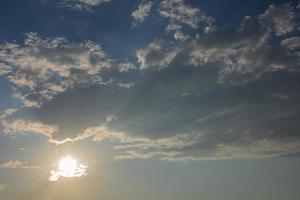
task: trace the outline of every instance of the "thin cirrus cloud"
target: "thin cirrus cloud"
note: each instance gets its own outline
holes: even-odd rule
[[[100,126],[96,127],[91,127],[87,129],[82,133],[77,134],[77,136],[73,138],[66,138],[65,140],[59,141],[47,136],[47,130],[37,129],[30,131],[45,135],[49,138],[49,142],[59,145],[69,142],[77,142],[86,139],[91,138],[96,142],[100,142],[106,140],[117,144],[112,148],[116,151],[115,159],[119,160],[128,159],[146,159],[156,156],[163,160],[176,161],[206,160],[229,159],[240,158],[238,159],[249,158],[267,158],[296,152],[300,150],[300,146],[298,141],[289,140],[285,141],[279,141],[275,139],[264,137],[260,139],[254,138],[251,137],[251,132],[243,135],[245,144],[238,144],[218,143],[209,148],[209,155],[201,153],[201,146],[208,145],[208,141],[209,137],[204,134],[184,134],[161,138],[159,139],[151,139],[143,137],[132,136],[123,132],[114,132],[105,126]],[[22,165],[20,162],[11,161],[1,164],[1,167],[8,168],[16,168]],[[58,171],[53,171],[51,181],[55,181],[59,179],[60,176],[64,176]],[[214,116],[209,116],[206,120],[213,117]],[[220,115],[220,113],[216,113],[216,115]],[[77,176],[81,176],[80,172]],[[39,127],[46,127],[45,125]]]
[[[98,6],[104,3],[110,2],[110,0],[64,0],[60,5],[63,7],[69,8],[70,9],[79,11],[84,10],[89,10],[94,7]]]
[[[186,4],[184,0],[162,0],[159,6],[159,14],[164,17],[169,19],[171,22],[175,23],[179,23],[188,25],[192,28],[197,28],[199,27],[199,23],[210,24],[215,20],[213,18],[208,16],[198,8],[190,6],[191,5]]]
[[[8,160],[0,163],[0,168],[9,169],[37,169],[41,167],[37,166],[29,166],[25,164],[19,160],[18,160],[12,159],[14,160]]]
[[[165,0],[159,2],[143,1],[132,15],[136,23],[148,23],[144,19],[153,12],[157,12],[158,16],[167,20],[162,29],[165,34],[157,37],[143,47],[136,49],[136,66],[126,59],[122,62],[107,55],[99,44],[91,41],[74,42],[58,37],[42,38],[38,34],[28,33],[22,45],[15,42],[2,44],[0,53],[1,73],[15,89],[13,97],[22,101],[22,106],[27,108],[18,110],[8,109],[1,115],[5,122],[2,126],[6,134],[15,135],[27,133],[44,136],[49,143],[58,145],[85,140],[91,140],[95,142],[110,142],[115,153],[115,159],[145,159],[155,157],[163,160],[177,161],[209,160],[243,158],[264,158],[299,153],[300,149],[299,126],[299,62],[299,39],[296,35],[299,28],[297,8],[291,5],[271,5],[258,16],[245,16],[237,27],[222,27],[215,24],[218,19],[208,16],[202,10],[187,4],[184,0],[169,1]],[[190,33],[191,28],[196,34]],[[175,34],[170,37],[169,33]]]

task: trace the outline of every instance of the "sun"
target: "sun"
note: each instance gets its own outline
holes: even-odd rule
[[[76,160],[70,156],[68,156],[60,160],[59,165],[58,167],[61,172],[66,176],[64,177],[70,177],[74,176],[74,175],[76,172],[77,166],[78,168],[78,164],[77,160]]]
[[[53,181],[58,181],[60,177],[72,178],[75,177],[81,177],[87,175],[86,171],[88,166],[84,164],[79,164],[77,160],[72,157],[73,156],[68,155],[60,160],[57,165],[56,170],[52,170],[50,171],[51,175],[49,178],[50,181],[55,182]]]

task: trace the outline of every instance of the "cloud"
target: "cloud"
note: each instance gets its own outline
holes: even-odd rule
[[[197,28],[199,27],[199,23],[210,24],[215,20],[211,17],[206,16],[199,8],[196,8],[186,4],[184,0],[162,0],[160,4],[159,11],[160,15],[171,20],[172,23],[179,23],[186,24],[193,28]]]
[[[140,69],[145,69],[151,67],[156,67],[160,69],[176,65],[185,65],[204,66],[213,65],[219,67],[218,78],[218,82],[222,84],[230,83],[244,83],[261,77],[263,73],[268,73],[272,71],[282,70],[293,71],[299,68],[300,59],[297,47],[297,37],[285,39],[279,45],[275,43],[271,44],[270,39],[276,35],[286,33],[292,31],[292,20],[295,17],[294,8],[289,5],[270,6],[261,16],[257,17],[246,16],[242,21],[240,27],[236,28],[227,27],[223,28],[217,27],[213,30],[194,37],[187,37],[181,32],[181,26],[176,24],[171,24],[166,27],[166,31],[175,31],[175,38],[183,41],[177,45],[167,40],[157,40],[151,43],[146,47],[137,51],[137,57],[140,64]],[[269,14],[280,8],[284,8],[279,16],[274,16]],[[286,21],[283,17],[291,14],[291,22],[284,23],[279,20]],[[290,51],[292,40],[294,50]],[[275,23],[267,23],[266,21],[270,20]],[[289,26],[279,28],[283,24]],[[273,27],[276,27],[275,33]]]
[[[22,164],[19,160],[9,160],[7,161],[6,161],[2,163],[0,163],[0,168],[7,168],[12,169],[19,168],[23,165]]]
[[[29,166],[23,163],[19,160],[10,160],[0,163],[0,168],[9,169],[38,169],[41,167],[37,166]]]
[[[194,19],[194,15],[202,15],[201,11],[177,0],[160,2],[159,9],[166,11],[165,17],[169,19],[164,31],[175,33],[172,40],[166,33],[136,51],[139,68],[127,60],[119,62],[107,56],[99,44],[92,42],[71,42],[63,38],[42,38],[36,35],[27,36],[24,44],[4,43],[0,52],[1,63],[5,63],[4,77],[16,88],[13,97],[23,99],[23,104],[32,106],[15,113],[7,118],[4,128],[6,134],[16,135],[26,133],[44,136],[49,143],[57,145],[88,140],[99,142],[105,141],[112,145],[117,160],[128,159],[143,159],[155,157],[163,160],[176,161],[264,158],[299,153],[299,144],[300,94],[299,52],[297,32],[293,29],[283,26],[273,8],[279,12],[284,12],[283,16],[292,14],[286,10],[294,10],[291,6],[273,5],[260,15],[254,16],[245,16],[237,26],[214,27],[208,31],[192,30],[194,34],[187,34],[186,28],[195,29],[209,25],[205,17]],[[35,102],[38,106],[33,108]]]
[[[177,48],[173,49],[169,48],[170,49],[164,48],[162,42],[158,41],[155,41],[151,43],[145,48],[143,49],[138,49],[136,54],[138,59],[138,61],[140,64],[140,69],[146,69],[152,67],[157,67],[161,68],[166,67],[170,64],[177,54],[178,53],[178,49]]]
[[[20,119],[9,124],[5,127],[4,132],[7,134],[20,134],[30,132],[37,134],[43,135],[50,138],[54,137],[54,135],[58,130],[58,128],[56,126],[46,125],[42,123],[38,122],[27,121]]]
[[[92,136],[94,141],[110,140],[116,143],[114,149],[118,151],[114,158],[118,160],[127,159],[144,159],[156,156],[163,160],[177,161],[206,160],[229,159],[238,159],[261,158],[271,157],[293,153],[300,151],[300,143],[297,141],[279,141],[266,138],[254,139],[256,138],[245,138],[243,144],[235,143],[237,144],[219,143],[213,145],[208,149],[207,146],[204,154],[202,147],[208,145],[209,141],[205,134],[183,134],[157,139],[152,139],[140,137],[134,137],[122,132],[112,132],[106,128],[101,126],[87,129],[79,138],[87,138]]]
[[[182,26],[181,26],[177,24],[170,24],[164,29],[168,32],[174,32],[174,39],[179,40],[186,41],[184,40],[188,39],[189,36],[183,33],[182,30]]]
[[[64,0],[61,4],[61,6],[69,8],[73,10],[89,10],[93,7],[95,7],[107,2],[110,2],[110,0]]]
[[[68,177],[68,176],[64,174],[64,172],[57,170],[59,171],[52,170],[51,172],[51,176],[49,177],[49,181],[54,182],[59,180],[61,176],[62,177]],[[87,167],[86,165],[80,164],[77,168],[72,177],[79,177],[87,175],[85,172]]]
[[[196,119],[195,122],[200,123],[201,123],[213,118],[222,116],[227,114],[231,112],[229,109],[226,109],[219,111],[215,113],[213,113],[202,118]]]
[[[281,45],[285,48],[292,50],[299,50],[300,48],[300,37],[292,37],[290,38],[284,39],[281,43]]]
[[[11,72],[12,72],[12,68],[8,65],[4,63],[1,63],[0,61],[0,75],[5,75]]]
[[[155,157],[157,157],[163,160],[174,161],[216,160],[223,159],[239,159],[262,158],[266,158],[300,152],[300,142],[297,140],[295,141],[289,138],[276,139],[268,136],[273,134],[273,130],[263,133],[254,133],[247,131],[243,133],[239,133],[239,141],[229,140],[227,142],[218,140],[210,135],[205,133],[189,134],[178,134],[173,136],[154,139],[138,136],[133,136],[127,133],[113,131],[105,125],[102,125],[88,128],[81,133],[79,133],[73,138],[69,138],[62,140],[55,140],[47,134],[43,134],[49,137],[49,142],[59,145],[69,142],[78,142],[89,138],[96,142],[109,141],[114,144],[113,150],[117,151],[115,158],[117,160],[132,159],[145,159]],[[0,164],[2,168],[25,168],[20,161],[14,160]],[[227,114],[229,110],[225,110],[218,113],[210,115],[200,120],[201,122]],[[50,180],[55,182],[61,176],[60,172],[53,171]],[[43,132],[40,130],[32,130],[32,132]],[[106,121],[110,122],[111,120]]]
[[[294,9],[291,5],[287,4],[283,4],[285,5],[277,5],[279,6],[274,5],[270,5],[266,11],[265,12],[265,13],[260,16],[260,20],[264,23],[270,26],[277,36],[281,36],[291,32],[294,28],[296,24],[295,19],[296,15]]]
[[[119,71],[122,72],[126,72],[132,69],[135,69],[136,68],[133,64],[129,62],[124,62],[126,63],[119,63]]]
[[[132,24],[136,25],[143,22],[146,17],[148,16],[153,5],[153,2],[150,0],[142,0],[139,5],[137,9],[136,10],[132,12],[131,16],[134,18],[134,23]]]
[[[14,113],[18,111],[18,109],[14,108],[7,108],[7,110],[6,108],[2,114],[0,114],[0,118],[1,120],[6,118],[7,117],[14,114]]]
[[[100,72],[104,69],[108,69],[112,67],[114,61],[107,56],[103,51],[100,45],[90,41],[74,43],[69,41],[62,37],[50,38],[41,38],[35,33],[27,33],[23,46],[15,43],[7,43],[0,45],[0,62],[5,63],[5,69],[9,68],[5,75],[8,80],[16,87],[13,97],[22,101],[25,107],[39,107],[45,102],[49,101],[55,96],[69,89],[76,87],[82,87],[95,84],[105,84],[100,76]]]
[[[183,151],[173,150],[175,151],[167,150],[160,150],[162,149],[154,150],[143,149],[137,150],[129,150],[121,153],[115,156],[115,160],[138,159],[146,159],[154,157],[158,157],[162,160],[173,161],[182,161],[187,162],[191,161],[208,160],[217,160],[240,159],[251,159],[270,158],[289,154],[294,153],[299,153],[299,143],[287,142],[289,143],[284,143],[273,141],[269,141],[258,141],[254,143],[245,145],[236,145],[220,144],[216,146],[214,150],[210,151],[205,154],[199,151]],[[191,146],[190,148],[197,148],[195,145],[195,147]]]

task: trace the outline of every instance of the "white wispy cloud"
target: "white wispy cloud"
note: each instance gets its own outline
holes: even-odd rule
[[[131,16],[134,18],[134,23],[132,24],[136,25],[143,22],[146,17],[148,16],[153,5],[153,1],[149,0],[142,0],[139,5],[137,9],[136,10],[132,12]]]
[[[31,133],[43,135],[50,138],[53,138],[54,134],[57,133],[58,129],[56,126],[46,125],[40,122],[27,121],[25,120],[20,119],[10,123],[5,127],[4,132],[7,134],[18,134]]]
[[[0,119],[4,119],[9,116],[13,114],[19,110],[16,108],[8,108],[4,110],[2,114],[0,114]]]
[[[161,16],[168,18],[173,22],[181,23],[186,24],[193,28],[198,28],[200,23],[210,24],[215,20],[211,17],[209,17],[203,12],[198,8],[190,6],[191,5],[186,4],[184,0],[163,0],[160,5],[159,12]]]
[[[110,0],[64,0],[60,5],[64,7],[66,7],[75,10],[90,10],[92,8],[100,5],[107,2],[110,2]]]
[[[137,50],[137,58],[140,65],[140,69],[145,69],[156,66],[160,69],[168,67],[170,63],[178,57],[184,58],[177,61],[173,65],[184,65],[188,64],[196,66],[203,66],[213,64],[219,66],[219,83],[247,82],[249,80],[258,79],[263,73],[281,69],[290,70],[294,70],[299,67],[300,57],[298,52],[299,46],[298,37],[284,39],[279,46],[269,43],[269,39],[274,36],[281,36],[291,32],[296,25],[295,19],[297,16],[295,8],[288,4],[280,5],[272,5],[262,14],[257,17],[245,16],[239,28],[235,29],[220,28],[216,27],[201,35],[197,35],[193,38],[182,33],[182,25],[177,23],[186,23],[195,28],[200,21],[206,19],[205,15],[201,17],[195,17],[202,14],[198,8],[193,8],[187,5],[181,0],[175,1],[162,1],[160,11],[163,16],[170,18],[172,23],[165,28],[167,32],[174,32],[174,38],[183,42],[176,46],[162,39],[158,39],[150,43],[143,49]],[[162,45],[167,42],[168,45]]]
[[[114,132],[103,126],[88,128],[76,138],[80,140],[92,137],[94,141],[99,141],[108,140],[115,143],[114,149],[118,152],[117,153],[114,158],[118,160],[127,159],[147,159],[156,156],[163,160],[176,161],[208,160],[231,159],[267,158],[291,153],[300,152],[300,144],[298,141],[288,140],[282,141],[268,138],[258,139],[247,136],[242,143],[218,143],[210,147],[209,146],[205,147],[209,143],[205,134],[183,134],[157,139],[151,139],[142,137],[132,136],[123,132]],[[201,150],[202,148],[206,148],[206,152]]]
[[[59,145],[69,142],[78,142],[87,139],[91,139],[96,142],[107,141],[114,143],[113,149],[117,152],[115,156],[115,160],[132,159],[145,159],[155,157],[157,157],[163,160],[174,161],[212,160],[225,159],[238,159],[261,158],[265,158],[288,154],[291,153],[300,152],[300,143],[289,139],[281,140],[266,137],[258,138],[252,137],[250,132],[244,134],[240,133],[240,142],[224,143],[220,141],[210,141],[209,135],[201,133],[195,134],[180,134],[173,136],[156,139],[152,139],[140,136],[134,136],[124,132],[119,132],[111,130],[105,125],[96,126],[88,128],[81,133],[79,133],[73,138],[67,138],[63,140],[56,140],[49,132],[49,127],[44,130],[45,126],[38,126],[30,130],[33,133],[43,134],[49,138],[49,142],[54,144]],[[0,167],[5,168],[18,168],[23,165],[19,160],[13,160],[1,164]],[[55,181],[62,175],[53,171],[51,180]],[[229,112],[227,109],[216,114],[209,115],[209,118],[219,115],[223,115]],[[24,127],[24,131],[27,131],[28,129]],[[208,119],[201,119],[202,121]]]
[[[182,40],[182,41],[186,40],[189,36],[183,33],[182,30],[182,26],[181,26],[177,24],[170,24],[164,29],[168,32],[174,32],[174,39],[178,40]]]
[[[135,65],[129,62],[123,62],[125,63],[120,63],[118,64],[119,68],[118,68],[120,72],[126,72],[132,69],[136,69],[136,67],[134,66]]]
[[[0,168],[11,169],[19,169],[17,168],[26,169],[37,169],[41,167],[37,166],[29,166],[23,163],[19,160],[18,160],[12,159],[14,160],[8,160],[1,163],[0,164]]]
[[[168,66],[173,60],[177,54],[178,54],[179,50],[178,48],[171,49],[171,48],[168,49],[164,47],[161,41],[156,40],[143,49],[138,49],[136,54],[138,59],[138,61],[140,64],[140,69],[146,69],[150,67],[156,67],[163,68]]]
[[[226,115],[232,112],[233,111],[231,111],[228,109],[223,109],[223,110],[210,114],[204,117],[200,118],[194,121],[200,123],[201,123],[214,118]]]
[[[50,38],[42,38],[35,33],[27,33],[23,46],[13,42],[0,45],[0,62],[5,63],[6,78],[17,88],[12,97],[20,99],[26,107],[40,106],[43,102],[51,100],[55,96],[71,88],[82,86],[97,84],[102,84],[102,80],[99,74],[102,69],[112,68],[113,60],[108,57],[103,51],[100,45],[90,41],[81,42],[77,43],[71,42],[62,37]]]

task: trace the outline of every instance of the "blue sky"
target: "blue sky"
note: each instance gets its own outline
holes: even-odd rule
[[[17,1],[2,1],[0,7],[0,199],[46,199],[112,199],[209,199],[213,200],[234,199],[299,199],[300,194],[297,187],[300,175],[299,166],[300,139],[299,135],[300,103],[300,36],[300,1],[239,1],[153,0],[39,0]],[[50,171],[57,167],[60,159],[71,154],[87,167],[87,174],[79,177],[63,178],[56,182],[49,181]]]

